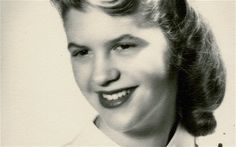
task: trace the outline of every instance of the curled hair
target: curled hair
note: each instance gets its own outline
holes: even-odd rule
[[[203,21],[203,19],[183,0],[177,2],[177,0],[168,0],[168,2],[162,0],[159,5],[159,13],[160,13],[158,21],[160,26],[163,30],[170,41],[172,54],[171,63],[173,68],[177,69],[178,76],[177,105],[179,115],[182,123],[187,130],[188,131],[195,136],[203,136],[212,133],[216,126],[216,121],[214,117],[213,112],[221,103],[223,99],[225,91],[225,70],[222,61],[220,57],[219,50],[211,30]]]
[[[134,0],[86,0],[51,0],[57,8],[59,11],[63,19],[64,18],[65,18],[67,11],[71,8],[75,8],[78,10],[85,11],[87,5],[98,7],[100,8],[108,14],[114,16],[118,15],[119,16],[131,14],[135,12],[136,9],[137,11],[138,5],[138,1]]]
[[[221,103],[223,99],[225,91],[225,70],[220,56],[218,47],[216,43],[213,35],[210,29],[203,20],[201,16],[195,12],[193,8],[191,8],[185,0],[104,0],[100,0],[100,3],[92,3],[91,0],[86,1],[84,0],[52,0],[58,8],[63,18],[64,18],[68,9],[72,7],[85,12],[85,5],[93,5],[100,8],[110,15],[129,15],[135,12],[142,12],[143,18],[148,21],[159,26],[168,40],[170,45],[170,50],[171,54],[170,61],[170,69],[176,71],[177,75],[178,88],[177,91],[177,112],[181,122],[188,132],[195,136],[201,136],[209,134],[213,132],[216,126],[216,121],[214,117],[213,112]]]

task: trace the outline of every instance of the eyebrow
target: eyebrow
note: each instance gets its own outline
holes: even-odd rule
[[[116,43],[119,42],[121,42],[123,40],[136,40],[134,41],[139,42],[143,44],[148,44],[148,42],[138,37],[136,37],[130,34],[125,34],[123,35],[122,35],[114,39],[112,39],[106,42],[105,45],[106,46],[111,46]],[[73,47],[78,48],[88,48],[88,47],[84,45],[80,45],[76,43],[72,42],[71,41],[68,45],[68,49],[71,50],[69,49]]]
[[[68,45],[68,50],[71,50],[69,49],[74,47],[77,48],[88,48],[86,46],[77,44],[73,42],[70,42]]]
[[[144,40],[138,37],[136,37],[130,34],[126,34],[122,35],[105,43],[106,46],[111,46],[116,43],[119,42],[123,41],[124,40],[135,40],[133,41],[147,44],[147,41]]]

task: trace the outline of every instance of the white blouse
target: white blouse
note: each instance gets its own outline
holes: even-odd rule
[[[82,132],[73,140],[64,146],[83,146],[89,147],[87,146],[106,147],[121,147],[114,142],[96,127],[93,122],[91,122],[85,127],[84,128]],[[168,147],[195,147],[195,141],[194,136],[193,136],[186,131],[181,125],[178,125],[178,126],[174,135],[167,146]]]

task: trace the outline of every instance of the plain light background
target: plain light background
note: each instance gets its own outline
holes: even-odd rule
[[[71,140],[83,127],[89,120],[92,110],[78,89],[74,81],[71,68],[69,54],[67,50],[66,38],[60,18],[56,11],[47,0],[0,0],[1,12],[1,81],[1,136],[2,146],[59,146]],[[218,126],[215,133],[206,138],[199,139],[203,142],[206,140],[209,146],[216,146],[216,143],[221,142],[226,146],[235,146],[235,64],[235,1],[204,1],[196,0],[191,2],[196,9],[202,13],[212,27],[221,50],[221,53],[227,69],[227,88],[225,98],[222,105],[215,113],[218,122]]]

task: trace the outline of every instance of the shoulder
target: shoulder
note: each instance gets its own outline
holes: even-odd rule
[[[95,126],[94,121],[92,121],[86,125],[77,136],[63,146],[65,147],[82,146],[119,146],[116,144],[105,135]]]
[[[181,147],[179,146],[184,147],[195,147],[195,137],[186,131],[181,124],[179,124],[174,135],[168,144],[167,147]]]
[[[181,124],[179,124],[174,135],[169,143],[167,147],[202,147],[221,147],[225,146],[224,140],[225,140],[223,136],[218,133],[216,133],[206,136],[199,137],[195,137],[188,132]]]

